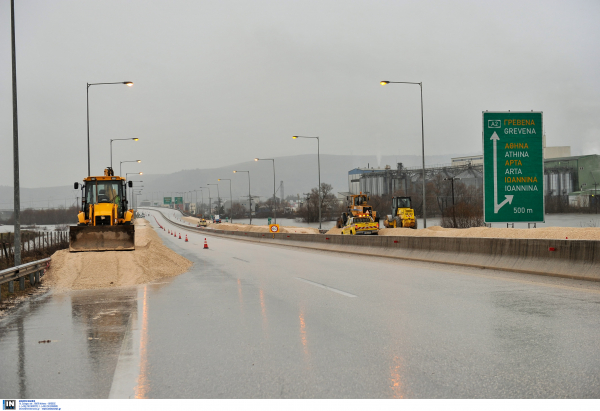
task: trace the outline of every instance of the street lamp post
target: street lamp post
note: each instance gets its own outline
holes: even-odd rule
[[[112,158],[112,143],[113,141],[128,140],[139,141],[139,138],[127,138],[123,139],[110,139],[110,166],[112,170],[113,165]]]
[[[195,207],[196,215],[200,214],[199,213],[199,209],[197,199],[197,192],[202,190],[200,190],[196,189],[192,191],[195,193]]]
[[[121,161],[120,164],[120,171],[119,176],[122,176],[122,163],[133,162],[141,163],[141,160],[133,160],[129,161]]]
[[[207,183],[207,186],[212,185],[217,186],[218,195],[217,196],[217,211],[220,212],[220,198],[219,185],[214,183]]]
[[[276,215],[276,205],[277,207],[276,200],[276,183],[275,168],[275,164],[274,159],[267,159],[255,158],[255,161],[272,161],[273,167],[273,195],[273,205],[274,219],[274,223],[277,224]]]
[[[138,190],[134,190],[133,192],[134,210],[134,217],[137,212],[137,196],[141,194],[142,192],[142,190],[136,191]],[[144,186],[139,186],[142,187]]]
[[[453,222],[454,228],[457,228],[456,222],[455,211],[455,206],[454,187],[454,181],[456,180],[460,180],[460,178],[458,177],[448,177],[443,179],[445,180],[443,181],[451,181],[452,198],[453,212]]]
[[[177,192],[175,193],[181,196],[180,198],[182,199],[183,203],[185,203],[185,192]],[[180,207],[180,211],[184,210],[184,205],[186,204],[181,204]]]
[[[293,139],[302,138],[313,138],[317,140],[318,146],[318,193],[319,215],[319,231],[321,228],[321,205],[322,201],[321,196],[321,191],[320,170],[320,146],[319,137],[317,136],[313,137],[309,136],[293,136]]]
[[[21,243],[20,209],[21,205],[20,200],[20,181],[19,168],[18,123],[18,112],[16,66],[16,56],[14,4],[14,0],[11,0],[11,45],[12,67],[12,98],[13,120],[13,181],[14,183],[13,192],[14,222],[14,266],[21,265],[21,253],[22,241]],[[10,294],[14,291],[14,282],[10,281],[8,285]],[[20,278],[20,290],[24,290],[24,277]]]
[[[232,208],[233,204],[232,199],[231,182],[231,179],[218,179],[218,181],[224,180],[229,181],[230,189],[230,222],[233,223],[233,213]]]
[[[250,173],[251,172],[247,171],[234,170],[233,173],[243,172],[248,173],[249,192],[249,196],[248,194],[249,200],[249,211],[250,225],[252,225],[252,220],[251,201],[251,191],[250,186],[251,188],[250,181]]]
[[[199,188],[201,192],[201,203],[202,201],[201,205],[203,206],[203,189],[207,187],[199,187]],[[203,213],[202,216],[204,216]]]
[[[422,82],[417,83],[413,82],[404,82],[384,81],[379,82],[381,85],[394,84],[411,84],[420,86],[421,104],[421,113],[422,135],[422,161],[423,183],[423,217],[424,221],[423,228],[427,228],[426,221],[426,183],[425,166],[424,143],[424,131],[423,108],[423,101]]]
[[[134,216],[137,208],[136,193],[139,189],[143,187],[144,186],[139,186],[135,188],[132,188],[132,204],[134,211]],[[140,191],[141,193],[141,190]]]
[[[90,148],[89,127],[89,90],[90,86],[97,85],[105,85],[120,84],[124,84],[130,87],[133,86],[133,82],[129,81],[123,82],[100,83],[87,83],[87,91],[86,89],[87,97],[87,137],[88,159],[88,176],[91,176],[90,157]]]
[[[128,175],[143,175],[143,173],[141,172],[137,173],[126,173],[126,180],[128,180]],[[133,203],[133,188],[131,191],[131,197]]]
[[[211,194],[210,187],[208,187],[209,183],[205,188],[207,188],[209,191],[209,219],[210,219],[212,211],[212,199]]]

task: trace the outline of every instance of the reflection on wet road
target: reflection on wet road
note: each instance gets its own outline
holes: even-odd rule
[[[147,398],[148,384],[148,309],[147,286],[143,286],[142,321],[140,343],[140,354],[139,352],[140,359],[139,374],[137,380],[137,385],[135,389],[135,398],[140,399]]]
[[[0,320],[0,395],[4,397],[175,398],[411,398],[599,397],[600,393],[600,359],[597,342],[600,338],[600,285],[514,274],[292,249],[188,233],[188,243],[159,231],[164,243],[196,263],[188,273],[156,284],[108,291],[85,291],[42,295]],[[157,213],[158,220],[168,228],[173,228]],[[206,236],[211,250],[201,249]]]
[[[81,291],[58,295],[45,294],[34,298],[25,304],[16,312],[8,315],[0,321],[0,362],[1,378],[0,390],[2,395],[23,398],[106,398],[111,386],[114,369],[130,314],[136,310],[136,289],[120,289],[109,292]],[[49,339],[51,343],[39,343]]]

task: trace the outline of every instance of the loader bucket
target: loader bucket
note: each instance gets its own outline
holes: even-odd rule
[[[132,225],[116,225],[114,226],[70,226],[70,245],[69,249],[71,252],[100,251],[110,251],[135,250],[135,227]]]

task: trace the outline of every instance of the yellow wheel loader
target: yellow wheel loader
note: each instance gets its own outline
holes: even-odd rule
[[[372,210],[372,208],[367,202],[370,198],[366,195],[361,192],[359,195],[355,195],[347,196],[347,211],[342,213],[341,217],[337,220],[336,227],[341,228],[345,226],[347,222],[349,217],[356,217],[360,215],[365,215],[373,218],[374,222],[378,224],[379,222],[379,218],[376,211]]]
[[[70,226],[70,252],[86,251],[135,250],[135,232],[133,222],[133,210],[128,208],[128,202],[126,197],[127,187],[125,179],[115,175],[110,167],[104,170],[104,176],[88,177],[84,179],[84,183],[81,185],[82,195],[81,211],[78,215],[78,226]],[[74,189],[79,189],[79,182],[74,183]],[[129,188],[133,184],[129,182]]]
[[[392,197],[392,215],[387,215],[384,221],[384,226],[387,228],[410,228],[417,229],[417,222],[415,218],[414,210],[411,205],[411,197]]]

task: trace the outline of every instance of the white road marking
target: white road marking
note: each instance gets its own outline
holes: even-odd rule
[[[357,296],[328,286],[308,280],[299,277],[295,277],[296,279],[307,283],[316,286],[320,287],[339,294],[349,297],[357,297]]]
[[[142,308],[143,304],[139,304],[142,299],[140,293],[141,289],[138,289],[138,297],[137,312],[130,313],[127,329],[124,335],[115,370],[108,399],[130,399],[135,397],[135,388],[137,384],[137,379],[140,373],[140,336],[142,325]]]

